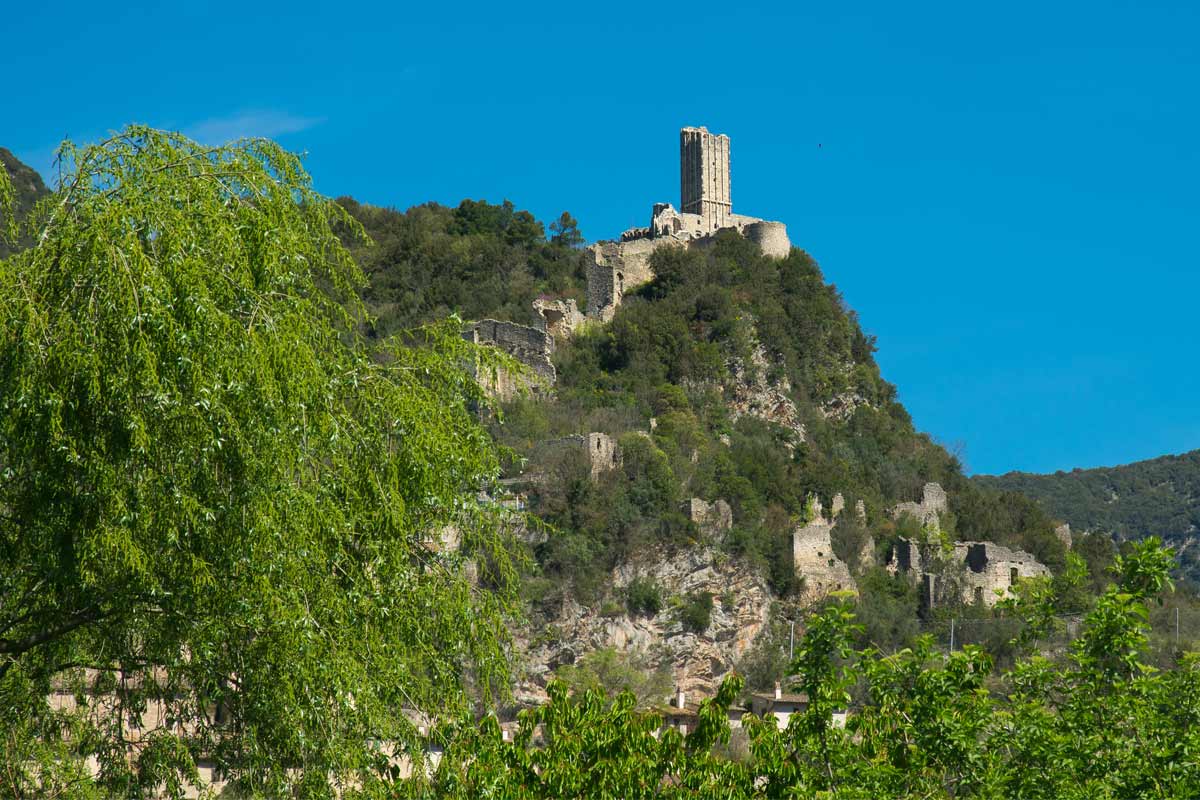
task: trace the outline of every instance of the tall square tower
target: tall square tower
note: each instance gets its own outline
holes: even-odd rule
[[[680,133],[681,179],[681,212],[700,215],[707,230],[711,232],[729,225],[731,213],[730,168],[730,138],[726,135],[713,135],[704,127],[684,127]]]

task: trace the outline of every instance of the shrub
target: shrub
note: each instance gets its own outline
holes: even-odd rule
[[[708,628],[711,623],[711,616],[714,604],[712,594],[708,592],[695,592],[687,595],[679,611],[681,623],[686,631],[697,634],[703,634]]]
[[[631,615],[655,616],[661,609],[663,601],[661,589],[652,578],[638,576],[626,588],[626,605]]]

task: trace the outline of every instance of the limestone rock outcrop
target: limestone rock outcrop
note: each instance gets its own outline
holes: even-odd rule
[[[606,617],[599,608],[583,606],[568,598],[547,626],[552,635],[541,632],[517,642],[524,653],[524,672],[515,691],[519,703],[544,701],[546,684],[558,666],[573,662],[592,650],[609,647],[645,655],[651,668],[671,668],[676,684],[686,691],[711,694],[739,659],[747,652],[768,621],[772,597],[765,580],[752,569],[706,545],[670,553],[648,553],[613,570],[610,583],[620,591],[637,577],[653,579],[667,599],[705,591],[714,597],[710,626],[702,635],[686,631],[669,602],[653,617],[632,617],[625,613]]]
[[[729,359],[726,364],[731,379],[728,391],[727,404],[731,420],[735,422],[743,416],[750,416],[780,425],[794,432],[799,442],[805,441],[805,429],[796,406],[790,395],[792,388],[789,381],[782,377],[773,383],[768,378],[770,366],[765,348],[757,342],[748,365],[740,358]]]

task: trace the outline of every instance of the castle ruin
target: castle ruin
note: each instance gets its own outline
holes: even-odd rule
[[[893,548],[888,570],[893,573],[905,574],[918,581],[922,607],[927,608],[955,601],[992,607],[1023,579],[1050,576],[1049,569],[1028,552],[1009,548],[991,542],[971,541],[955,542],[948,558],[923,556],[919,543],[901,538]]]
[[[818,600],[836,591],[857,591],[857,587],[847,564],[833,552],[832,533],[838,515],[844,507],[844,500],[840,494],[835,497],[833,513],[827,518],[818,498],[811,498],[811,518],[807,523],[799,526],[793,531],[793,567],[797,576],[803,577],[804,585],[802,596],[809,601]]]
[[[787,257],[791,247],[785,224],[733,213],[731,195],[730,140],[726,134],[713,135],[704,127],[685,127],[680,132],[680,210],[668,203],[653,204],[649,226],[629,229],[621,234],[619,240],[598,242],[588,247],[591,262],[587,269],[586,319],[605,322],[611,319],[626,293],[654,279],[650,263],[651,253],[665,246],[687,247],[704,246],[720,230],[735,230],[759,246],[764,254],[778,258]],[[539,309],[548,330],[570,334],[570,328],[582,321],[559,309],[544,304]]]
[[[503,368],[498,367],[476,376],[480,384],[489,395],[501,401],[508,401],[523,393],[547,393],[553,390],[556,379],[556,372],[552,359],[555,348],[554,338],[549,331],[505,321],[484,319],[467,326],[462,335],[464,339],[478,345],[492,346],[514,358],[528,369],[528,374],[515,374]]]

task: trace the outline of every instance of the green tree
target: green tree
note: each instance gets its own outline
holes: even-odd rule
[[[552,234],[551,241],[562,246],[574,248],[579,246],[583,243],[584,239],[578,229],[578,222],[569,212],[564,211],[557,220],[549,224]]]
[[[463,366],[476,357],[452,322],[369,347],[353,333],[364,312],[356,293],[364,278],[333,231],[355,229],[343,210],[315,193],[297,158],[263,139],[206,148],[177,135],[135,126],[95,146],[62,146],[65,181],[31,218],[39,244],[0,263],[0,741],[0,794],[13,797],[64,791],[88,795],[84,758],[99,761],[98,787],[113,797],[180,793],[200,756],[255,793],[323,795],[386,766],[374,741],[402,741],[411,733],[401,707],[466,708],[469,691],[486,696],[505,679],[504,643],[514,569],[492,511],[472,499],[497,470],[497,453],[469,410],[484,399]],[[493,591],[480,591],[461,568],[467,558],[480,564]],[[45,702],[54,690],[79,704],[73,712]],[[436,544],[448,525],[458,531],[456,550]],[[8,181],[0,181],[0,213],[11,208]],[[161,712],[160,724],[146,725],[146,710]]]

